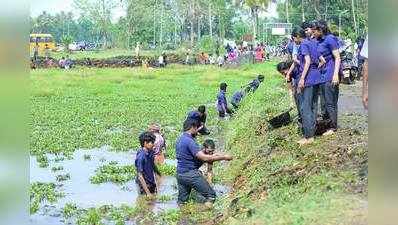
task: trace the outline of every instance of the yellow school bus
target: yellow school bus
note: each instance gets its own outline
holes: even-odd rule
[[[50,34],[30,34],[30,52],[32,55],[37,42],[38,46],[39,54],[43,54],[47,45],[50,50],[55,50],[56,46],[55,47],[55,42],[53,36]]]

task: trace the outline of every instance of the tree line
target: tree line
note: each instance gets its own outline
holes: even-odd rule
[[[180,46],[210,48],[214,47],[215,43],[225,39],[241,40],[247,37],[261,41],[274,42],[278,38],[274,37],[265,39],[263,24],[271,22],[288,22],[299,25],[303,20],[324,19],[330,22],[334,28],[340,26],[342,35],[354,38],[367,32],[367,16],[368,4],[367,0],[242,0],[197,0],[191,1],[181,0],[74,0],[73,4],[74,12],[61,12],[54,15],[45,11],[35,18],[30,17],[30,33],[51,33],[59,44],[67,38],[77,41],[84,41],[101,44],[103,48],[114,47],[133,49],[138,41],[145,47],[156,47],[162,49],[174,49]],[[264,18],[259,15],[267,11],[268,5],[272,2],[277,5],[279,18]],[[112,12],[117,8],[124,10],[124,15],[116,19],[112,18]]]

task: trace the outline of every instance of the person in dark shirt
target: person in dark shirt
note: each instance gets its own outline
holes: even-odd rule
[[[154,134],[150,132],[143,132],[139,137],[141,147],[142,148],[138,149],[135,161],[135,165],[137,173],[136,182],[139,188],[139,192],[141,195],[145,195],[153,199],[153,194],[157,193],[157,184],[155,176],[155,173],[161,176],[161,175],[154,161],[154,157],[153,148],[156,138]]]
[[[231,103],[236,111],[239,107],[240,103],[246,95],[246,94],[250,92],[251,88],[248,86],[246,86],[246,89],[243,85],[240,90],[236,91],[233,95],[231,99]]]
[[[297,45],[300,45],[298,54],[298,58],[300,62],[299,69],[300,78],[297,84],[297,90],[300,100],[300,114],[302,118],[303,130],[304,137],[298,142],[301,145],[309,144],[314,141],[316,121],[317,103],[317,95],[319,91],[320,85],[322,82],[321,75],[318,69],[319,61],[319,55],[317,51],[317,42],[314,41],[307,38],[304,30],[300,27],[297,27],[293,30],[292,35]]]
[[[180,205],[188,202],[192,189],[194,189],[198,195],[197,201],[201,201],[210,207],[216,198],[216,194],[214,190],[199,170],[204,162],[211,163],[223,160],[232,160],[232,156],[224,154],[216,153],[211,155],[204,152],[197,143],[195,139],[198,132],[199,123],[195,120],[185,120],[183,127],[183,132],[176,142],[177,175],[178,193],[178,204]]]
[[[210,132],[206,127],[205,125],[207,117],[206,108],[206,106],[204,105],[200,105],[197,110],[196,110],[191,111],[188,113],[187,120],[190,119],[198,121],[200,125],[198,132],[202,135],[209,135],[210,133]]]
[[[220,84],[220,91],[217,96],[217,109],[219,113],[219,117],[221,118],[225,118],[226,114],[227,114],[231,115],[233,112],[232,110],[228,108],[228,105],[226,97],[227,86],[229,86],[224,82]]]
[[[324,21],[318,21],[314,28],[314,36],[317,38],[318,42],[317,48],[318,54],[323,56],[326,62],[325,65],[320,68],[321,78],[321,83],[320,89],[322,93],[323,97],[325,101],[324,103],[328,119],[330,119],[330,129],[322,135],[330,135],[334,134],[337,130],[338,126],[337,124],[338,120],[338,109],[339,87],[339,77],[341,66],[341,59],[339,50],[339,46],[337,38],[331,33],[326,22]]]
[[[263,81],[264,81],[264,75],[258,75],[256,79],[252,80],[249,84],[250,87],[252,92],[255,92]]]

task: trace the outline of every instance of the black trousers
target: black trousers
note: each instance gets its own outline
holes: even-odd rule
[[[177,174],[178,192],[178,204],[186,203],[189,199],[192,189],[196,191],[197,197],[196,195],[196,200],[201,203],[208,202],[214,202],[216,197],[216,193],[210,185],[203,176],[199,170],[192,170],[181,174]]]

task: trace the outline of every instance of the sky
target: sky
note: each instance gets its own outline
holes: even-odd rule
[[[46,11],[47,13],[54,14],[64,11],[67,12],[74,11],[73,6],[73,0],[30,0],[30,15],[33,17],[40,15],[42,11]],[[263,14],[259,16],[270,17],[276,17],[278,16],[275,3],[271,3],[268,7],[267,12],[261,13]],[[113,11],[113,21],[117,21],[119,17],[124,15],[124,10],[120,7],[119,7]]]

